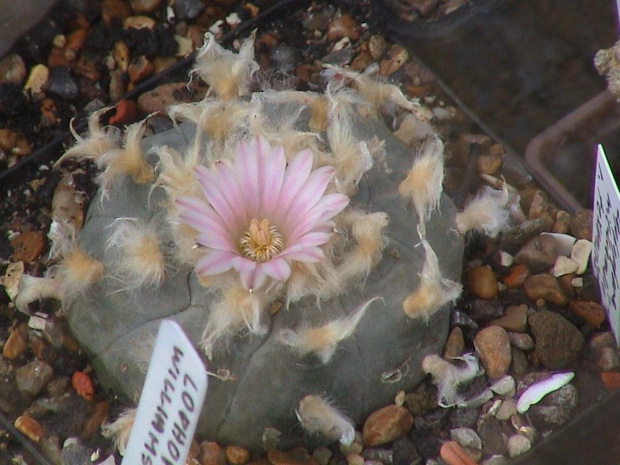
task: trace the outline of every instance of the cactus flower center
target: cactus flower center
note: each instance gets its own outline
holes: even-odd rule
[[[241,251],[245,257],[256,262],[261,263],[268,261],[283,250],[284,244],[282,235],[275,226],[270,224],[268,219],[263,219],[259,222],[257,218],[253,218],[248,229],[243,234],[239,242]]]

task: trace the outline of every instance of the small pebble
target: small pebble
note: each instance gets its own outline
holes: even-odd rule
[[[41,99],[43,95],[43,90],[48,85],[49,73],[49,69],[45,65],[39,64],[34,66],[31,70],[28,78],[24,86],[24,91],[31,94],[35,99]]]
[[[479,436],[476,431],[470,428],[466,428],[455,428],[450,430],[450,436],[452,440],[457,442],[461,447],[464,447],[481,450],[482,448],[482,442]]]
[[[91,460],[91,456],[92,452],[90,448],[81,444],[77,443],[71,443],[64,446],[61,451],[61,461],[63,465],[84,465],[92,463]]]
[[[530,272],[526,265],[522,264],[518,264],[511,267],[509,273],[502,278],[502,281],[507,287],[512,289],[519,288],[522,286],[530,275]]]
[[[135,14],[146,14],[154,12],[158,8],[162,2],[162,0],[130,0],[130,4],[132,9]]]
[[[506,395],[510,396],[514,395],[515,389],[515,381],[512,376],[506,375],[493,383],[490,387],[491,391],[499,395]]]
[[[0,84],[7,83],[11,83],[19,85],[22,83],[26,76],[27,71],[24,62],[20,56],[16,54],[9,54],[0,60]]]
[[[571,259],[578,265],[576,273],[581,275],[587,270],[592,249],[593,244],[589,240],[583,239],[579,239],[574,245],[571,252]]]
[[[22,367],[18,368],[15,375],[17,386],[20,392],[27,396],[36,396],[52,378],[54,374],[53,368],[45,362],[36,359]]]
[[[50,69],[49,73],[48,88],[49,93],[55,94],[60,97],[67,100],[74,100],[78,98],[79,94],[79,88],[75,80],[74,80],[68,67],[64,66],[57,66]]]
[[[144,56],[140,56],[132,60],[128,68],[128,72],[131,84],[135,84],[138,83],[151,75],[154,71],[154,67],[152,63]]]
[[[405,405],[412,415],[417,416],[423,415],[438,406],[434,396],[422,389],[421,389],[405,394]]]
[[[205,3],[199,0],[176,0],[173,5],[174,5],[174,10],[178,20],[187,20],[196,18],[202,11],[205,7]]]
[[[205,94],[205,89],[203,88],[188,90],[186,83],[171,83],[161,85],[150,91],[143,93],[137,100],[137,107],[139,112],[143,114],[164,113],[167,107],[174,104],[186,103],[203,98]]]
[[[561,255],[557,257],[557,258],[552,271],[553,276],[560,277],[569,274],[575,273],[579,269],[579,264],[570,258]]]
[[[419,454],[415,445],[414,441],[406,436],[404,436],[396,440],[395,440],[392,447],[393,451],[393,465],[409,465],[417,462],[421,460],[421,456]]]
[[[592,210],[588,209],[583,209],[576,212],[573,217],[570,223],[570,230],[572,235],[579,239],[587,239],[588,241],[592,241],[592,234],[593,214]]]
[[[406,48],[396,44],[391,46],[387,58],[381,61],[380,66],[380,72],[381,76],[388,76],[392,74],[401,69],[404,64],[409,60],[409,54]]]
[[[328,465],[329,461],[332,456],[332,452],[328,447],[324,446],[320,446],[313,451],[312,455],[317,461],[319,465]]]
[[[0,152],[4,151],[17,156],[23,156],[28,155],[33,151],[25,135],[5,128],[0,130]]]
[[[486,374],[489,379],[498,379],[505,375],[510,367],[511,359],[511,354],[510,343],[507,332],[503,328],[496,326],[490,326],[479,331],[474,340],[474,345],[480,357],[481,362],[485,369]]]
[[[556,248],[556,242],[553,236],[541,234],[528,241],[514,257],[515,264],[524,264],[534,273],[548,270],[553,266],[558,256]]]
[[[599,350],[605,347],[616,347],[615,337],[612,332],[608,331],[593,334],[588,342],[589,347],[595,350]]]
[[[615,369],[620,366],[620,359],[617,350],[611,347],[603,347],[600,351],[600,353],[597,359],[596,364],[597,368],[601,371],[610,371]]]
[[[58,436],[49,436],[44,438],[41,442],[41,449],[45,457],[54,465],[62,464],[61,459],[61,453],[60,440]]]
[[[511,370],[517,375],[523,375],[527,371],[529,367],[529,363],[526,356],[523,351],[513,347],[511,349],[512,358],[511,365]]]
[[[317,463],[316,459],[311,455],[308,452],[305,448],[299,447],[288,451],[270,450],[267,454],[267,458],[272,465],[316,465]]]
[[[364,465],[364,458],[357,454],[349,453],[351,454],[347,454],[346,459],[348,464],[351,465]]]
[[[576,238],[568,234],[543,232],[542,235],[545,236],[549,236],[554,238],[556,245],[556,251],[558,255],[562,255],[568,257],[570,256],[573,246],[576,242]]]
[[[559,369],[565,367],[577,359],[584,343],[584,338],[577,328],[559,313],[544,310],[529,315],[528,321],[536,343],[535,352],[537,358],[547,367],[551,369]]]
[[[554,224],[552,228],[552,232],[557,233],[568,233],[570,230],[570,223],[572,219],[571,214],[563,210],[558,210],[555,219]]]
[[[470,269],[467,274],[467,289],[473,294],[483,299],[494,299],[498,292],[498,286],[497,279],[491,269],[485,266],[477,266]]]
[[[10,334],[7,340],[4,345],[2,352],[3,356],[10,360],[14,360],[22,354],[25,353],[28,348],[28,339],[26,333],[16,328]]]
[[[480,322],[484,322],[499,318],[504,315],[504,309],[502,303],[498,300],[473,299],[469,304],[467,310],[470,317],[476,321]]]
[[[216,442],[208,441],[204,441],[200,443],[200,465],[226,465],[226,457],[224,451]]]
[[[606,313],[604,307],[598,303],[579,300],[569,300],[569,309],[577,316],[598,330],[606,319]]]
[[[514,458],[519,456],[531,449],[531,444],[529,440],[524,436],[518,434],[512,436],[508,438],[507,443],[507,448],[508,454],[510,458]]]
[[[392,404],[375,411],[365,421],[362,431],[362,435],[365,446],[372,447],[388,443],[408,433],[413,424],[413,418],[410,412],[406,408],[397,406]]]
[[[336,41],[344,37],[348,37],[352,41],[356,41],[359,39],[361,31],[359,26],[353,17],[348,14],[343,14],[332,19],[327,26],[327,37],[328,41]]]
[[[368,44],[368,50],[371,56],[375,61],[381,58],[385,52],[387,48],[387,44],[383,36],[379,35],[374,35],[369,38]]]
[[[115,114],[110,117],[109,122],[110,125],[126,125],[130,124],[134,122],[138,119],[137,107],[135,102],[131,100],[121,99],[117,104],[115,108]]]
[[[568,299],[562,290],[557,280],[553,275],[546,273],[542,273],[529,277],[524,284],[524,289],[528,297],[534,302],[540,299],[542,299],[550,303],[562,306],[566,305],[568,303]]]
[[[224,450],[225,455],[227,462],[231,465],[243,465],[248,462],[250,458],[250,454],[248,450],[242,447],[236,446],[227,446]]]
[[[448,359],[461,356],[465,349],[465,345],[463,333],[462,329],[459,327],[454,327],[450,332],[444,349],[443,358]]]
[[[525,332],[527,328],[528,305],[522,304],[523,305],[511,306],[506,308],[504,317],[491,321],[491,325],[502,327],[507,331],[516,332]]]
[[[34,442],[39,444],[46,435],[45,431],[39,422],[28,416],[22,415],[15,420],[14,425],[17,430],[25,436]]]
[[[480,415],[477,427],[477,431],[482,441],[483,447],[482,449],[483,455],[506,455],[507,451],[502,430],[502,426],[499,420],[490,414]]]
[[[476,462],[470,458],[467,454],[456,441],[448,441],[442,445],[440,451],[440,455],[447,465],[476,465]]]
[[[101,426],[108,416],[108,403],[104,401],[101,401],[97,403],[96,402],[94,410],[88,418],[85,423],[79,436],[83,439],[89,438],[98,431]]]
[[[510,419],[513,415],[517,413],[516,401],[513,399],[505,399],[502,403],[496,413],[495,416],[498,420],[502,421],[506,421]]]
[[[603,384],[608,391],[614,391],[620,389],[620,372],[614,371],[607,371],[601,373],[601,380]]]
[[[532,350],[535,346],[534,341],[530,335],[526,333],[521,333],[509,332],[508,334],[511,345],[516,348],[523,351],[527,351]]]

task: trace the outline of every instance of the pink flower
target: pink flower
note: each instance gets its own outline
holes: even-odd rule
[[[290,277],[292,261],[316,263],[326,258],[321,246],[328,242],[334,230],[330,220],[348,205],[350,199],[342,194],[324,194],[335,170],[327,165],[312,171],[313,157],[311,150],[300,151],[287,163],[282,147],[271,147],[264,137],[256,137],[250,143],[240,142],[232,161],[218,161],[212,169],[199,165],[194,170],[205,200],[183,196],[177,200],[181,219],[197,231],[196,242],[205,248],[205,254],[197,263],[195,269],[198,274],[209,276],[226,272],[234,268],[239,274],[244,289],[257,289],[264,285],[268,277],[284,282]]]

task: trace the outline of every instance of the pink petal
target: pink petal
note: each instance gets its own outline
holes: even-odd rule
[[[216,175],[220,180],[221,184],[224,188],[226,198],[229,205],[233,208],[238,219],[242,219],[242,223],[246,223],[249,222],[245,200],[243,192],[243,188],[239,183],[236,177],[234,169],[228,162],[224,161],[216,164]]]
[[[313,156],[311,150],[304,150],[295,155],[286,168],[278,202],[278,211],[282,213],[286,212],[289,206],[308,179],[312,168],[313,160]]]
[[[227,199],[225,186],[221,186],[221,181],[214,172],[201,165],[197,165],[194,170],[198,181],[206,199],[217,213],[218,213],[232,232],[238,232],[241,227],[241,218],[238,218],[234,208]]]
[[[286,159],[283,148],[280,146],[272,149],[264,167],[264,187],[262,203],[262,214],[266,217],[277,221],[281,212],[278,211],[278,203],[281,189],[284,178],[286,167]]]
[[[289,260],[301,261],[302,262],[316,263],[321,261],[325,259],[325,255],[322,249],[318,247],[293,247],[286,249],[277,256],[279,257],[285,257]]]
[[[294,241],[294,246],[310,247],[314,247],[322,245],[328,242],[332,235],[332,233],[322,232],[318,232],[314,231],[305,234],[298,239]]]
[[[255,153],[250,145],[243,141],[238,145],[234,158],[234,168],[238,183],[241,186],[247,208],[247,212],[250,217],[255,217],[258,213],[260,198],[259,171],[258,161]]]
[[[233,265],[236,271],[240,272],[244,271],[247,272],[255,269],[258,263],[241,256],[238,256],[233,259]]]
[[[287,211],[287,217],[282,229],[289,230],[298,222],[301,217],[316,204],[323,195],[328,184],[334,173],[333,167],[328,166],[324,166],[313,171],[310,175],[307,181],[297,195],[290,204]]]
[[[211,232],[220,235],[227,235],[231,233],[219,215],[215,212],[211,206],[201,200],[190,197],[181,197],[175,201],[180,210],[179,216],[186,224],[200,232]]]
[[[232,261],[236,254],[226,251],[212,250],[207,252],[204,256],[199,259],[196,265],[195,270],[197,274],[208,275],[216,275],[227,271],[232,268]]]
[[[348,197],[342,194],[329,194],[322,197],[311,209],[298,219],[298,223],[289,225],[291,228],[288,239],[290,243],[295,243],[299,237],[315,229],[341,212],[349,204],[350,200]]]
[[[291,273],[291,268],[289,264],[285,258],[277,257],[260,265],[264,273],[273,278],[280,281],[286,281],[289,277]]]
[[[201,232],[196,238],[196,243],[209,248],[219,250],[232,252],[237,254],[237,249],[232,243],[227,235],[220,235],[211,233]]]
[[[258,266],[250,271],[244,271],[240,272],[240,278],[242,285],[245,289],[252,290],[258,289],[263,286],[268,276],[262,269],[262,268]]]

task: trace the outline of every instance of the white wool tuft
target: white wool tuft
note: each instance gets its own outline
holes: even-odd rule
[[[459,396],[457,390],[460,385],[471,380],[480,374],[477,358],[472,354],[466,354],[461,357],[456,357],[455,360],[462,360],[467,364],[463,367],[458,367],[446,361],[438,355],[433,354],[425,357],[422,362],[422,370],[426,373],[432,375],[434,382],[438,388],[438,405],[442,407],[447,408],[455,405],[462,400]]]
[[[316,395],[308,395],[301,400],[298,408],[296,411],[297,417],[302,427],[310,434],[320,434],[332,441],[338,440],[342,445],[349,445],[353,443],[355,436],[355,429],[352,420],[324,399]]]
[[[321,360],[325,364],[329,363],[335,352],[338,343],[351,336],[354,332],[358,324],[371,304],[380,298],[373,298],[362,305],[350,315],[331,321],[325,325],[316,327],[304,326],[297,330],[289,329],[282,330],[279,335],[279,340],[284,344],[289,346],[302,356],[311,353],[315,353]]]
[[[508,204],[509,198],[507,189],[497,190],[490,187],[484,187],[473,200],[471,200],[464,210],[455,216],[455,222],[458,231],[463,234],[470,230],[477,230],[491,237],[496,237],[499,233],[507,228],[510,215]]]
[[[443,278],[439,266],[437,256],[428,242],[424,239],[421,243],[425,250],[426,259],[420,274],[420,283],[417,289],[407,297],[403,303],[403,309],[410,318],[423,318],[426,320],[442,306],[454,300],[459,297],[462,291],[462,285],[454,281]]]
[[[115,228],[106,243],[106,251],[118,249],[119,259],[112,263],[112,275],[124,283],[123,290],[131,290],[146,286],[159,286],[164,280],[166,269],[166,263],[161,248],[160,240],[154,225],[146,224],[139,219],[119,218],[110,227]]]
[[[111,423],[107,423],[101,426],[101,433],[106,438],[112,440],[114,446],[118,451],[121,456],[124,456],[135,418],[137,408],[130,408],[123,411],[115,421]]]
[[[420,152],[407,176],[398,187],[398,191],[401,196],[412,202],[421,224],[428,220],[432,211],[438,209],[443,189],[442,185],[444,177],[444,144],[438,137],[428,139],[421,147]]]
[[[198,51],[196,58],[196,64],[192,72],[198,74],[210,87],[221,100],[230,100],[248,94],[251,76],[260,68],[254,60],[254,42],[256,34],[255,30],[244,42],[238,54],[225,49],[217,43],[212,33],[206,33],[204,44]]]
[[[18,293],[14,301],[17,309],[21,312],[29,314],[28,305],[33,302],[47,298],[62,300],[64,296],[62,290],[62,280],[57,277],[34,277],[27,274],[23,274],[20,279]]]

